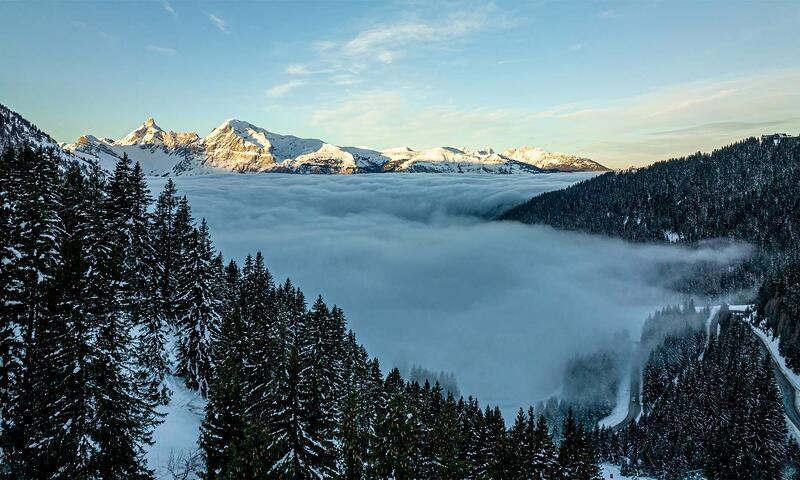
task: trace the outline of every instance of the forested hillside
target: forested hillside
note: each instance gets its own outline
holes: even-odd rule
[[[663,337],[654,347],[645,363],[643,383],[643,413],[640,419],[617,431],[607,429],[596,432],[602,459],[623,465],[622,471],[632,475],[644,475],[668,479],[702,478],[717,479],[772,479],[797,477],[781,477],[783,471],[790,472],[797,468],[796,443],[787,439],[783,407],[768,355],[762,352],[747,323],[729,315],[723,310],[720,314],[720,334],[707,338],[701,324],[691,319],[695,311],[686,309],[686,322],[666,321],[680,327]],[[655,316],[654,321],[666,320]]]
[[[663,241],[689,243],[721,238],[748,242],[758,247],[752,258],[734,268],[710,269],[699,274],[685,287],[689,292],[720,293],[737,288],[756,287],[760,289],[757,300],[759,318],[767,318],[766,326],[779,336],[781,352],[795,369],[800,368],[800,194],[800,137],[769,135],[759,139],[751,138],[706,154],[699,153],[683,158],[660,162],[648,167],[629,171],[608,173],[561,190],[542,194],[506,212],[501,218],[623,238],[632,241]]]
[[[752,242],[770,251],[781,251],[796,245],[800,235],[800,142],[797,138],[767,137],[762,140],[751,138],[714,151],[710,154],[697,153],[688,157],[659,162],[645,168],[608,173],[561,190],[545,193],[505,213],[501,218],[529,223],[544,223],[555,227],[620,237],[632,241],[660,240],[690,242],[714,238],[727,238]]]

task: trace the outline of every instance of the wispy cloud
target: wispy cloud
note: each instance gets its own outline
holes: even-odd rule
[[[93,33],[106,40],[116,41],[119,40],[119,37],[115,35],[102,30],[99,30],[83,21],[77,20],[70,20],[69,24],[70,23],[73,27]]]
[[[266,92],[268,96],[273,97],[277,97],[282,96],[299,87],[307,85],[308,81],[300,79],[296,79],[283,83],[274,85],[270,88]]]
[[[442,12],[438,10],[427,15],[418,12],[385,22],[373,22],[370,27],[356,32],[343,39],[329,39],[314,42],[309,47],[314,56],[303,63],[293,63],[286,66],[283,73],[290,76],[304,76],[326,74],[330,85],[347,86],[368,81],[369,76],[378,72],[380,67],[394,64],[408,57],[425,55],[437,51],[452,51],[461,47],[472,35],[488,29],[501,30],[517,24],[490,2],[483,5],[470,3],[470,8]],[[275,86],[290,85],[295,89],[296,81]]]
[[[174,48],[164,47],[152,44],[148,44],[146,48],[149,51],[167,55],[174,55],[178,53]]]
[[[305,75],[314,75],[326,73],[330,73],[332,70],[329,68],[311,68],[307,65],[303,64],[289,64],[285,69],[285,73],[289,75],[296,75],[300,76]]]
[[[598,14],[599,17],[604,18],[615,18],[620,16],[620,15],[617,11],[613,10],[604,10]]]
[[[494,18],[488,8],[454,12],[436,21],[425,20],[388,23],[362,31],[341,46],[340,52],[346,56],[389,64],[408,55],[413,48],[431,48],[451,43],[488,27]]]
[[[230,27],[227,21],[215,14],[209,13],[208,12],[207,16],[211,23],[219,30],[224,33],[230,33]]]
[[[168,13],[173,16],[177,16],[176,12],[168,0],[163,0],[162,2],[162,6],[164,10]]]
[[[783,125],[792,121],[792,119],[777,120],[756,122],[743,121],[725,122],[715,122],[696,125],[689,127],[670,130],[652,132],[650,135],[655,136],[683,136],[700,134],[723,133],[731,133],[771,128]],[[799,120],[795,118],[794,121]]]
[[[573,52],[581,50],[584,48],[584,44],[582,43],[578,43],[569,47],[568,51]]]
[[[331,41],[318,41],[320,42],[315,42],[312,46],[313,49],[317,51],[322,52],[330,50],[336,47],[338,43]]]
[[[357,84],[361,82],[357,76],[349,74],[336,74],[338,75],[333,75],[329,78],[335,85],[342,86],[346,86],[353,85]]]

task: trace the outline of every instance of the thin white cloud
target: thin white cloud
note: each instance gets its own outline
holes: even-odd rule
[[[620,14],[614,10],[604,10],[598,14],[599,17],[604,18],[615,18],[620,16]]]
[[[173,16],[177,16],[176,12],[168,0],[163,0],[162,2],[162,6],[164,10],[168,13]]]
[[[321,41],[313,44],[313,49],[317,51],[322,52],[330,50],[336,47],[338,43],[331,41]]]
[[[351,74],[338,74],[330,77],[330,80],[336,85],[343,86],[347,86],[357,84],[362,81],[356,76]]]
[[[308,81],[300,79],[292,80],[287,82],[275,85],[270,88],[266,92],[268,96],[273,97],[277,97],[282,96],[297,88],[308,84]]]
[[[174,48],[164,47],[150,44],[145,48],[149,51],[167,55],[174,55],[178,53]]]
[[[508,28],[516,24],[492,3],[482,5],[472,5],[469,9],[424,15],[417,11],[414,17],[406,16],[401,20],[374,22],[371,27],[360,31],[344,40],[327,40],[314,42],[310,48],[316,54],[306,63],[293,63],[286,66],[283,73],[290,76],[305,76],[321,74],[329,74],[330,85],[345,86],[365,82],[370,73],[375,74],[378,66],[394,64],[406,57],[424,55],[437,50],[452,50],[460,47],[471,35],[490,28],[496,30]],[[296,87],[297,83],[288,82],[274,87],[280,96],[285,84],[289,90]]]
[[[230,28],[228,22],[219,16],[208,12],[207,16],[213,25],[223,33],[230,33]]]
[[[411,21],[385,24],[361,32],[341,46],[341,53],[347,56],[369,60],[376,60],[382,63],[393,63],[398,59],[408,55],[411,49],[417,47],[433,47],[455,41],[488,27],[491,18],[487,9],[479,9],[467,12],[455,12],[437,21]]]
[[[573,52],[581,50],[584,48],[584,44],[582,43],[578,43],[571,46],[570,46],[568,50],[571,52]]]
[[[332,70],[328,68],[311,68],[307,65],[303,64],[289,64],[285,69],[285,73],[289,75],[303,76],[308,75],[314,75],[326,73],[330,73]]]

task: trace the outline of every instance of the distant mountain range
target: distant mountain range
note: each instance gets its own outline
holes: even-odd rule
[[[560,153],[547,152],[540,148],[528,147],[513,148],[499,154],[490,148],[475,151],[464,148],[440,147],[420,151],[407,147],[394,148],[380,151],[361,147],[340,147],[320,140],[277,134],[243,121],[231,119],[224,122],[203,138],[193,132],[164,131],[151,117],[123,138],[115,140],[85,134],[70,144],[60,144],[17,113],[0,104],[0,147],[26,142],[56,150],[64,159],[90,163],[97,162],[106,170],[111,170],[118,159],[127,154],[132,160],[140,163],[146,174],[153,175],[193,175],[220,172],[339,174],[405,172],[410,173],[489,173],[493,174],[589,171],[608,171],[606,167],[589,159]]]
[[[418,151],[407,147],[395,148],[381,151],[360,147],[342,147],[319,140],[274,133],[244,121],[232,119],[224,122],[203,138],[194,132],[180,133],[162,130],[152,118],[148,118],[144,123],[122,139],[114,140],[87,135],[81,136],[75,143],[62,145],[65,150],[85,160],[96,161],[107,168],[124,154],[141,164],[147,173],[153,175],[191,175],[224,171],[335,174],[399,172],[462,173],[539,173],[557,171],[607,171],[607,168],[589,159],[566,154],[547,152],[539,148],[525,147],[510,149],[500,154],[490,148],[474,151],[465,148],[441,147]]]

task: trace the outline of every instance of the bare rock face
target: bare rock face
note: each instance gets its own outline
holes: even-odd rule
[[[175,132],[171,131],[167,132],[163,130],[156,124],[154,119],[150,117],[139,127],[120,140],[113,142],[117,145],[137,145],[151,147],[161,147],[172,150],[186,146],[198,140],[199,136],[193,132]]]

